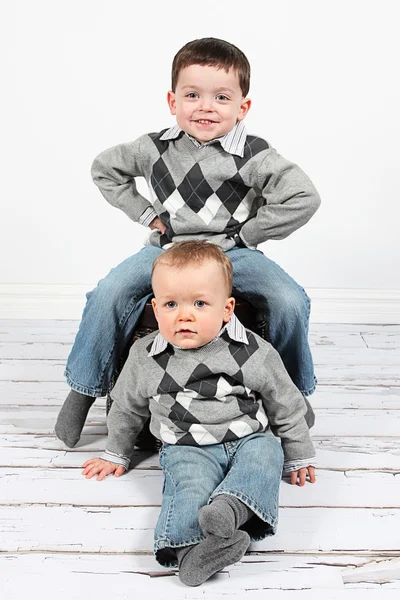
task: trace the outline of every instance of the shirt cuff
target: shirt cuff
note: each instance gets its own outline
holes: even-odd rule
[[[122,466],[127,470],[128,470],[130,462],[130,459],[127,457],[106,450],[101,454],[100,458],[103,460],[111,462]]]
[[[297,471],[300,469],[305,468],[309,466],[311,466],[315,467],[316,465],[316,461],[315,457],[311,457],[313,458],[300,459],[296,460],[289,460],[284,462],[283,469],[284,472],[288,472]]]
[[[148,227],[153,220],[158,216],[157,214],[152,207],[147,207],[143,213],[141,215],[138,220],[138,223],[146,227]]]

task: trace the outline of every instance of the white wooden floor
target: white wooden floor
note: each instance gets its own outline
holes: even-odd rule
[[[313,432],[319,466],[317,484],[300,488],[281,482],[279,533],[273,538],[252,545],[244,560],[217,575],[200,588],[186,588],[174,573],[159,566],[152,555],[152,533],[160,503],[161,479],[156,456],[137,454],[137,467],[119,480],[110,477],[105,482],[87,481],[81,474],[81,464],[104,448],[106,434],[104,400],[98,400],[92,409],[79,447],[69,451],[53,435],[54,421],[67,390],[63,377],[64,364],[78,325],[76,321],[0,321],[0,524],[0,600],[86,599],[105,600],[160,598],[164,600],[197,599],[322,598],[326,600],[340,598],[375,599],[400,598],[400,326],[313,325],[310,336],[320,386],[312,399],[317,418]]]

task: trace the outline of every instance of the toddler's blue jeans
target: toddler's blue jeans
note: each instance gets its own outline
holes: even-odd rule
[[[87,301],[77,335],[67,363],[65,374],[70,387],[78,392],[94,397],[107,395],[112,377],[129,343],[134,329],[147,300],[152,297],[151,284],[151,270],[153,261],[164,250],[153,246],[146,246],[136,254],[122,262],[100,281],[95,289],[87,294]],[[246,299],[255,307],[259,320],[267,319],[270,341],[279,353],[290,376],[297,387],[306,396],[313,393],[316,383],[311,353],[308,342],[308,329],[310,310],[310,300],[304,290],[274,262],[266,257],[261,251],[237,247],[226,252],[233,264],[233,290]]]
[[[257,541],[275,533],[278,517],[279,493],[283,462],[283,453],[279,440],[270,432],[252,434],[236,441],[206,446],[189,446],[164,444],[160,454],[160,462],[164,476],[164,483],[161,509],[154,535],[154,549],[158,562],[168,567],[176,565],[175,548],[198,544],[204,537],[198,521],[199,510],[219,494],[226,494],[234,496],[248,506],[255,514],[241,529],[247,530],[252,540]]]

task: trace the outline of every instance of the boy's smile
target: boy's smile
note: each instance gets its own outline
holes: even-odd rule
[[[176,116],[177,124],[187,133],[202,143],[221,137],[230,131],[238,121],[244,119],[250,107],[251,100],[243,98],[237,71],[230,67],[228,72],[221,68],[194,64],[181,70],[178,79],[175,92],[168,92],[168,101],[171,113]]]

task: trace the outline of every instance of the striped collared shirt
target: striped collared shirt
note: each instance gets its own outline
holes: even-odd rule
[[[186,134],[198,148],[212,144],[216,142],[219,142],[224,150],[229,153],[244,157],[244,150],[247,134],[243,120],[237,122],[233,129],[223,136],[205,143],[201,143],[191,136]],[[177,125],[175,125],[164,133],[160,138],[161,141],[166,141],[178,138],[183,130]]]
[[[239,320],[233,312],[231,320],[222,328],[218,335],[215,339],[221,336],[224,331],[226,331],[232,340],[248,344],[248,340],[245,328]],[[161,333],[158,333],[154,340],[150,351],[148,355],[150,357],[157,355],[164,351],[167,347],[168,343],[162,335]],[[213,340],[208,343],[211,343],[215,340]]]

